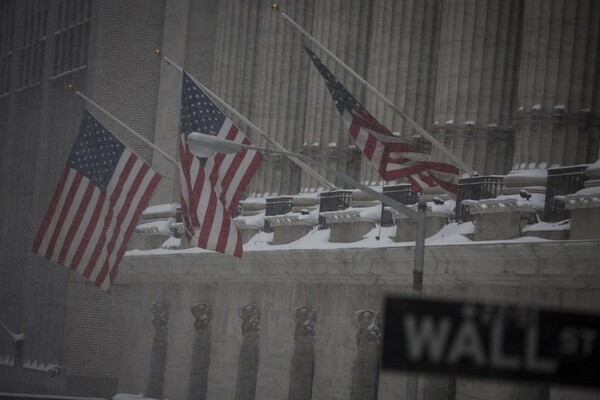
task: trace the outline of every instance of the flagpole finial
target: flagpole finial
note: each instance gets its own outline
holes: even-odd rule
[[[72,92],[76,89],[75,88],[73,84],[68,84],[67,86],[67,90],[71,92]]]
[[[278,12],[279,10],[279,4],[277,3],[272,3],[271,6],[271,10],[274,12]]]
[[[159,49],[155,49],[154,51],[154,55],[157,56],[161,56],[161,50]]]

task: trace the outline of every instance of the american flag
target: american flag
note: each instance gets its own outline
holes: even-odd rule
[[[159,175],[140,159],[86,111],[76,140],[63,171],[58,185],[33,243],[33,252],[78,272],[104,290],[109,291],[117,275],[119,264],[126,250],[127,243],[149,199],[160,179]]]
[[[354,141],[367,158],[376,168],[381,177],[386,181],[396,180],[406,178],[415,192],[420,192],[425,188],[439,185],[444,190],[455,195],[458,190],[458,179],[459,169],[452,165],[430,160],[430,155],[418,151],[415,147],[394,137],[391,131],[374,118],[345,88],[320,60],[311,49],[304,45],[305,49],[318,70],[323,77],[335,104],[341,114],[342,118]]]
[[[192,243],[198,247],[240,257],[243,253],[241,235],[232,218],[236,211],[240,198],[260,164],[262,156],[259,152],[246,150],[236,154],[216,153],[213,157],[199,158],[190,152],[186,143],[187,136],[193,132],[213,135],[236,142],[251,145],[250,141],[228,117],[216,106],[199,86],[185,72],[183,73],[179,148],[181,167],[180,171],[182,214],[188,237]]]

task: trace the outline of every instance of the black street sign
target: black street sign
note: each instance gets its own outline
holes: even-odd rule
[[[413,298],[388,298],[385,305],[382,365],[383,369],[390,369],[537,381],[596,387],[600,388],[600,315],[578,313],[510,306],[428,300]]]

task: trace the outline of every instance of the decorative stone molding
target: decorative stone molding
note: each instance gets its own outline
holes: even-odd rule
[[[317,314],[317,310],[313,309],[312,307],[306,306],[302,306],[300,307],[296,307],[293,312],[293,318],[296,323],[295,339],[307,338],[312,340],[316,337],[315,323]]]
[[[303,226],[312,226],[316,224],[316,221],[313,220],[302,215],[295,215],[291,215],[269,216],[264,216],[265,220],[268,221],[271,227],[288,226],[294,226],[298,225]]]
[[[360,211],[356,210],[324,212],[320,214],[325,218],[327,224],[343,223],[362,222],[374,222],[377,220],[374,218],[362,216]]]
[[[596,208],[600,208],[600,190],[595,193],[577,193],[565,196],[555,196],[555,199],[564,203],[566,208],[571,210],[576,209]]]
[[[191,306],[191,312],[195,319],[194,327],[197,332],[205,329],[209,327],[212,319],[212,306],[207,304],[202,303],[198,303]]]
[[[461,204],[468,206],[471,214],[483,214],[507,212],[520,211],[518,212],[536,213],[536,208],[532,205],[522,204],[516,199],[509,198],[505,199],[496,199],[474,200],[463,200]]]
[[[381,312],[372,310],[359,310],[354,313],[354,321],[359,328],[359,332],[357,335],[357,344],[360,346],[371,343],[379,345],[381,342],[382,337],[381,328],[382,330]]]
[[[239,308],[238,313],[243,322],[242,325],[242,330],[243,336],[251,332],[260,332],[260,310],[255,304],[249,304]]]
[[[169,313],[170,303],[166,301],[162,300],[158,301],[152,303],[151,307],[151,311],[154,317],[152,323],[155,329],[159,329],[164,328],[168,325],[169,319]]]

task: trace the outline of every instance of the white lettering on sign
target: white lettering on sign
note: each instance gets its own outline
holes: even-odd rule
[[[538,356],[539,346],[539,332],[537,326],[531,326],[526,330],[525,353],[525,365],[527,370],[531,372],[544,373],[550,374],[556,372],[557,366],[558,364],[556,360],[545,359]]]
[[[486,362],[485,350],[481,338],[480,333],[477,326],[472,319],[468,319],[460,325],[448,352],[447,360],[450,364],[454,364],[463,359],[470,359],[478,366],[483,366]]]
[[[490,351],[490,362],[493,367],[511,369],[517,369],[521,363],[518,356],[505,354],[504,349],[504,323],[501,321],[493,325],[491,330]]]
[[[560,333],[560,352],[565,355],[575,355],[580,354],[583,356],[590,356],[593,350],[595,340],[598,338],[598,331],[590,328],[565,327]]]
[[[530,325],[520,330],[524,347],[519,354],[509,354],[504,347],[505,341],[506,328],[502,318],[498,318],[490,322],[489,336],[482,333],[481,326],[476,323],[475,319],[469,317],[456,323],[449,317],[436,318],[430,315],[419,315],[405,314],[403,320],[406,352],[409,359],[413,361],[423,361],[453,365],[466,361],[478,367],[488,366],[508,370],[518,371],[522,369],[529,372],[551,374],[557,371],[558,361],[554,359],[542,357],[539,353],[539,341],[540,335],[537,325]],[[564,330],[561,334],[562,352],[570,354],[584,349],[590,352],[597,337],[597,330]],[[456,330],[452,333],[454,326]]]
[[[451,320],[448,318],[442,318],[439,324],[436,325],[436,319],[430,316],[425,316],[420,319],[421,324],[417,327],[417,319],[412,315],[407,315],[404,319],[404,325],[407,341],[407,349],[410,358],[414,360],[424,358],[425,353],[429,353],[430,360],[436,362],[441,361],[451,327]]]

